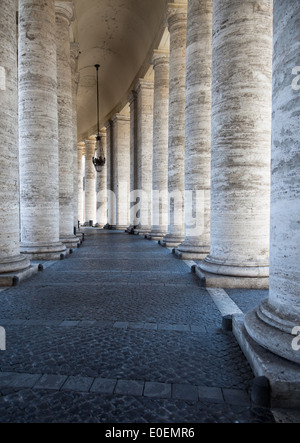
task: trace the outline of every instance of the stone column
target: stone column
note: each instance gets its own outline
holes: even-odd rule
[[[130,118],[128,115],[116,114],[113,119],[113,182],[114,184],[113,189],[116,200],[116,230],[126,230],[129,224],[130,194]]]
[[[210,184],[211,152],[211,92],[212,70],[212,16],[213,4],[212,0],[188,0],[188,8],[186,86],[186,118],[185,165],[185,240],[175,251],[178,256],[183,259],[204,259],[210,252]]]
[[[78,144],[77,149],[78,154],[77,157],[77,162],[78,166],[77,171],[78,172],[77,176],[78,198],[78,219],[82,225],[84,222],[84,218],[83,211],[84,207],[83,202],[83,158],[85,146],[83,142]]]
[[[186,42],[187,20],[187,2],[182,2],[178,3],[170,3],[168,13],[168,26],[170,34],[170,67],[169,100],[169,129],[168,152],[168,181],[169,203],[169,221],[168,234],[159,243],[168,247],[177,247],[184,239],[184,192],[185,188],[184,179],[184,162],[185,140],[185,97],[186,75]]]
[[[56,19],[57,62],[57,74],[58,122],[59,146],[59,193],[60,215],[60,239],[68,248],[77,247],[79,240],[74,234],[74,155],[73,110],[72,80],[70,48],[70,26],[74,13],[74,7],[72,2],[68,1],[55,1]]]
[[[155,50],[153,55],[152,62],[154,70],[154,97],[153,120],[153,192],[152,196],[153,208],[153,226],[152,230],[147,236],[148,239],[155,240],[160,240],[167,234],[168,230],[168,125],[169,103],[169,61],[170,63],[169,51],[165,50]]]
[[[300,120],[300,97],[299,74],[300,11],[298,1],[292,0],[284,3],[278,0],[274,0],[274,47],[273,70],[273,98],[272,155],[271,218],[270,275],[270,286],[269,297],[256,309],[246,315],[245,323],[246,331],[253,340],[271,353],[262,353],[266,375],[270,380],[273,400],[281,407],[300,408],[300,361],[299,340],[296,336],[300,329],[300,226],[299,222],[300,206],[300,144],[299,140]],[[284,358],[279,360],[277,356]]]
[[[15,3],[10,0],[0,0],[0,7],[1,11],[0,20],[0,117],[1,151],[0,162],[1,166],[0,185],[0,199],[1,203],[0,222],[0,286],[5,284],[3,274],[19,271],[29,268],[30,264],[29,260],[20,254],[19,233],[20,226],[19,219],[19,192],[18,137],[17,127],[18,123],[18,96],[17,73],[16,16],[16,12]]]
[[[107,206],[108,204],[107,213],[108,219],[107,223],[107,227],[112,228],[116,228],[116,214],[115,199],[115,195],[113,191],[113,123],[111,119],[105,125],[107,137],[107,197]]]
[[[136,91],[131,91],[128,100],[130,108],[130,224],[126,232],[132,233],[135,228],[138,224],[136,211],[135,210],[137,203],[137,197],[136,192],[138,188],[137,171],[137,127],[138,129],[137,120],[137,95]]]
[[[152,179],[153,145],[153,105],[154,83],[141,79],[140,79],[136,88],[137,98],[137,188],[139,200],[139,214],[138,225],[136,231],[139,235],[144,235],[150,232],[152,228]]]
[[[85,149],[85,226],[89,226],[91,221],[93,226],[96,222],[96,209],[97,205],[96,194],[96,172],[92,160],[95,155],[96,149],[96,137],[91,137],[85,141],[86,148]]]
[[[66,254],[66,248],[59,240],[59,187],[58,164],[58,128],[57,92],[56,40],[55,31],[55,11],[54,0],[20,0],[19,6],[19,125],[21,220],[21,251],[34,259],[39,260],[59,259]]]
[[[101,173],[96,173],[96,183],[97,205],[97,211],[96,218],[98,227],[103,228],[107,223],[107,190],[107,161]],[[101,142],[105,158],[107,159],[107,137],[106,130],[105,128],[100,131]],[[100,152],[97,152],[97,157],[100,157]]]
[[[200,264],[197,272],[205,282],[206,286],[229,287],[268,288],[269,261],[270,159],[271,131],[272,63],[272,9],[271,2],[259,2],[255,3],[251,0],[216,0],[214,4],[213,31],[213,72],[212,95],[212,126],[211,251],[209,256]],[[257,4],[263,4],[264,8],[259,8]]]
[[[73,195],[74,215],[74,226],[77,231],[78,225],[78,162],[78,158],[77,121],[77,95],[80,75],[76,69],[77,59],[79,55],[79,44],[75,42],[71,44],[71,63],[72,85],[72,105],[73,127],[73,153],[74,157],[73,164],[73,187],[74,191]],[[80,238],[81,234],[77,233],[76,235]]]

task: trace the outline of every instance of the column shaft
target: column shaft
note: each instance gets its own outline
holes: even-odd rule
[[[96,213],[97,226],[103,228],[107,223],[107,162],[102,169],[101,173],[96,173],[96,183],[97,205],[97,215]],[[107,158],[107,137],[106,130],[102,129],[100,134],[102,147],[105,158]],[[100,157],[100,152],[97,152],[97,157]]]
[[[248,314],[245,321],[247,331],[254,340],[272,352],[300,365],[300,353],[293,346],[293,329],[300,326],[300,229],[299,221],[300,207],[300,169],[299,118],[300,112],[299,87],[295,81],[294,73],[299,72],[299,51],[300,31],[299,24],[300,16],[299,3],[293,0],[284,3],[274,0],[274,50],[273,73],[273,106],[272,139],[272,176],[271,199],[271,237],[270,260],[270,284],[269,299],[263,302],[258,309]],[[300,378],[298,377],[298,390],[300,385]]]
[[[136,233],[143,235],[150,232],[152,227],[152,173],[153,151],[153,103],[154,83],[140,79],[136,90],[137,94],[137,189],[139,200],[139,215]]]
[[[95,156],[96,148],[96,138],[91,138],[85,141],[86,146],[85,153],[85,225],[88,227],[91,221],[94,225],[96,222],[96,209],[97,205],[96,192],[96,172],[92,160]]]
[[[70,25],[74,12],[72,2],[56,1],[56,30],[57,52],[57,75],[58,83],[57,93],[58,103],[58,124],[59,146],[59,193],[60,215],[60,239],[68,247],[76,247],[79,241],[74,234],[74,142],[72,76],[71,67]]]
[[[169,95],[169,129],[168,152],[168,181],[169,203],[169,222],[168,233],[160,243],[165,246],[178,246],[184,239],[184,162],[185,140],[185,97],[186,75],[186,41],[187,19],[187,2],[169,4],[168,19],[168,24],[170,35],[170,72]]]
[[[78,198],[78,221],[82,224],[84,223],[83,204],[83,155],[84,147],[85,147],[84,143],[80,143],[79,145],[78,143],[78,149],[77,162],[78,166],[77,170],[78,172],[77,176]]]
[[[211,157],[211,98],[212,64],[212,14],[213,4],[212,0],[188,0],[188,9],[187,41],[186,92],[186,128],[185,151],[185,240],[176,250],[176,254],[183,259],[204,259],[210,252],[210,179]]]
[[[272,59],[272,4],[262,11],[255,8],[251,0],[216,0],[214,4],[213,27],[213,72],[212,95],[212,129],[211,250],[210,254],[200,265],[200,270],[207,272],[204,276],[207,286],[262,288],[268,287],[269,261],[270,159],[271,129]]]
[[[154,94],[153,117],[153,192],[152,196],[153,208],[153,226],[152,231],[146,237],[153,240],[160,240],[167,234],[168,230],[168,130],[169,100],[169,64],[170,62],[169,51],[162,51],[156,50],[153,55],[152,62],[154,69]]]
[[[0,198],[1,204],[0,221],[0,287],[2,284],[2,279],[1,274],[13,272],[28,268],[30,264],[28,259],[20,254],[19,233],[20,226],[19,219],[19,203],[18,134],[17,130],[18,118],[17,52],[16,35],[16,10],[14,2],[10,0],[0,0],[0,7],[1,12],[0,17],[0,103],[1,101],[0,115],[1,153],[0,162],[1,166],[0,185]]]
[[[20,181],[21,209],[21,251],[34,259],[59,259],[66,250],[65,246],[59,241],[59,187],[58,164],[58,126],[57,93],[56,40],[55,31],[55,11],[54,0],[20,0],[19,5],[19,117]]]
[[[113,191],[115,196],[116,216],[116,229],[121,230],[126,230],[128,227],[130,218],[129,214],[130,206],[130,132],[130,117],[126,115],[116,114],[113,120]]]

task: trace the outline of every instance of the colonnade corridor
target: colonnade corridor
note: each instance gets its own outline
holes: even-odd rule
[[[199,281],[189,268],[187,262],[177,259],[168,248],[159,247],[156,242],[122,232],[85,228],[85,242],[65,260],[44,263],[44,270],[17,286],[0,291],[1,315],[0,323],[6,330],[6,351],[0,353],[0,422],[66,422],[137,423],[272,422],[283,419],[278,412],[254,405],[251,401],[253,373],[233,334],[222,327],[222,314],[226,309],[247,312],[267,297],[268,291],[230,290],[223,294],[223,306],[216,307],[212,294],[199,286]]]

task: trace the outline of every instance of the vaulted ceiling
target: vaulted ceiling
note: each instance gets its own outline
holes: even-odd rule
[[[78,63],[78,69],[80,76],[78,95],[78,135],[79,141],[90,135],[95,131],[97,122],[96,111],[96,75],[95,64],[100,64],[99,78],[100,82],[100,118],[102,126],[115,112],[120,111],[127,101],[128,95],[137,79],[144,76],[149,69],[152,52],[160,43],[164,30],[168,0],[74,0],[75,8],[75,20],[72,26],[72,40],[79,42],[80,52]]]

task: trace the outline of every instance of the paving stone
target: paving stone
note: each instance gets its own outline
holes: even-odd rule
[[[90,392],[105,394],[113,394],[117,383],[117,380],[109,379],[96,378],[93,383],[91,387]]]
[[[229,389],[223,388],[223,393],[225,401],[231,404],[238,404],[236,405],[243,404],[248,404],[250,403],[250,399],[248,393],[244,391],[235,389]]]
[[[78,326],[79,322],[80,321],[66,321],[68,320],[64,321],[59,325],[62,327],[71,327]]]
[[[198,401],[198,390],[197,386],[188,385],[184,384],[173,384],[172,398],[177,399],[179,399],[189,401]]]
[[[90,389],[94,380],[94,379],[89,377],[75,376],[70,376],[65,383],[62,388],[62,390],[72,391],[81,392],[88,392]]]
[[[164,399],[171,398],[171,384],[166,383],[154,382],[146,382],[145,384],[144,395],[147,397]]]
[[[143,394],[144,384],[144,382],[136,380],[118,380],[115,390],[115,393],[118,394],[128,395],[139,396]]]
[[[60,375],[54,375],[44,374],[40,379],[34,386],[35,389],[44,389],[55,390],[59,390],[67,380],[68,376]]]
[[[208,401],[218,403],[223,403],[224,401],[222,390],[221,388],[211,387],[200,387],[199,385],[198,389],[199,399],[201,401]]]
[[[41,374],[30,374],[10,373],[3,377],[4,378],[0,377],[0,386],[3,382],[5,387],[16,388],[32,388],[42,376]]]

